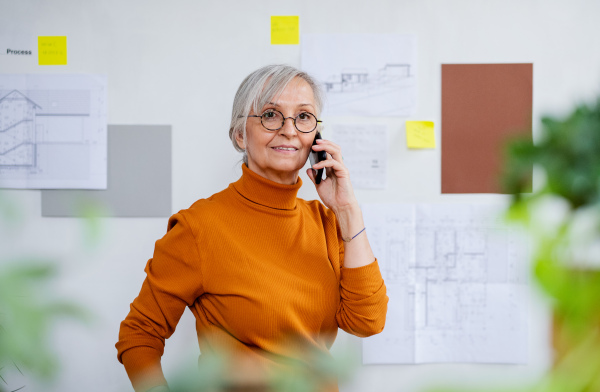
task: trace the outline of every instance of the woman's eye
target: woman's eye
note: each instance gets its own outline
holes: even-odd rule
[[[275,117],[277,113],[270,111],[268,112],[263,113],[263,118],[269,119]]]
[[[306,120],[310,119],[310,115],[307,113],[300,113],[297,117],[297,119],[302,120]]]

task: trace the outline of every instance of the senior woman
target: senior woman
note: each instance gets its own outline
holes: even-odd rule
[[[381,332],[384,326],[388,299],[378,265],[369,244],[362,217],[339,146],[327,140],[320,140],[313,146],[322,104],[320,88],[309,75],[287,65],[274,65],[261,68],[250,74],[241,84],[235,97],[229,134],[235,148],[243,153],[242,177],[227,188],[170,217],[166,235],[156,243],[153,257],[146,265],[146,277],[139,295],[131,305],[129,314],[121,324],[117,347],[119,359],[124,365],[135,391],[168,390],[160,363],[165,341],[173,332],[185,308],[189,307],[195,317],[200,355],[199,366],[222,352],[229,353],[229,369],[234,373],[245,367],[263,379],[291,364],[296,365],[311,361],[305,353],[318,352],[328,355],[338,329],[363,337]],[[306,171],[322,202],[297,199],[297,193],[302,184],[299,173],[312,150],[327,152],[327,158]],[[314,170],[325,168],[327,178],[316,185]],[[335,378],[326,390],[338,390]]]

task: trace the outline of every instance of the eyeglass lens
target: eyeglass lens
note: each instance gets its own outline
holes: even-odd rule
[[[272,110],[263,113],[261,117],[261,121],[263,125],[266,129],[274,131],[282,128],[284,124],[284,118],[283,114],[277,111]],[[316,128],[317,124],[317,120],[315,116],[310,113],[306,112],[302,112],[295,117],[294,122],[295,127],[298,131],[307,133],[312,131]]]

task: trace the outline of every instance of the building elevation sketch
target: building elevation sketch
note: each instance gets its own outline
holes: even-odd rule
[[[416,36],[407,34],[307,34],[302,36],[302,68],[321,82],[327,96],[324,114],[329,115],[396,116],[408,116],[413,114],[416,104]]]
[[[492,206],[459,204],[443,205],[410,204],[376,205],[363,205],[363,210],[371,244],[376,255],[388,290],[388,318],[384,332],[363,341],[363,362],[368,363],[478,362],[483,363],[523,363],[527,362],[526,279],[526,265],[527,247],[512,229],[501,223],[497,216],[498,208]]]
[[[35,166],[35,126],[36,110],[41,107],[29,99],[19,91],[14,90],[0,99],[0,166]]]
[[[94,75],[62,75],[0,75],[0,188],[23,188],[46,189],[67,188],[90,189],[106,189],[106,77]]]

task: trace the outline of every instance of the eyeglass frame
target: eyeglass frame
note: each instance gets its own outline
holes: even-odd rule
[[[261,124],[266,130],[274,132],[279,130],[283,128],[287,119],[292,119],[294,127],[297,131],[303,133],[307,133],[305,134],[311,133],[317,129],[319,123],[322,123],[322,120],[318,120],[318,118],[313,114],[307,111],[300,113],[295,117],[286,117],[278,110],[272,109],[268,109],[260,115],[249,115],[246,117],[257,117],[261,119]],[[276,112],[280,114],[282,118],[282,124],[279,128],[275,129],[270,129],[265,126],[262,121],[263,114],[270,112]],[[314,117],[316,121],[315,127],[310,131],[303,131],[298,128],[296,124],[296,118],[303,113],[308,114]]]

